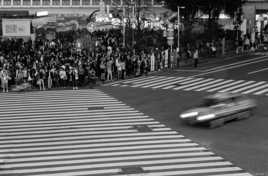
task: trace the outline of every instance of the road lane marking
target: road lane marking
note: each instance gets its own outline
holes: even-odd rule
[[[223,89],[224,88],[239,84],[245,81],[243,80],[239,80],[241,81],[235,81],[231,83],[227,84],[226,84],[222,86],[207,90],[207,92],[211,92]]]
[[[241,93],[243,94],[247,94],[258,91],[258,90],[263,89],[268,87],[268,84],[263,85],[250,90],[243,92]]]
[[[185,80],[185,77],[179,77],[171,81],[167,82],[166,82],[163,84],[161,84],[157,86],[151,87],[154,89],[160,88],[171,85],[172,84],[179,83],[177,82]]]
[[[232,91],[232,93],[236,93],[241,92],[250,88],[258,86],[266,83],[265,81],[261,81],[261,82],[256,83],[252,85],[241,88],[236,90]]]
[[[254,71],[247,73],[250,74],[248,75],[257,73],[268,70],[268,68],[263,68],[265,69],[262,69]]]
[[[166,83],[167,82],[176,80],[176,77],[169,77],[165,78],[165,80],[154,83],[148,85],[142,86],[142,88],[146,88],[156,86],[160,84]]]
[[[264,89],[264,90],[254,93],[254,95],[258,95],[268,92],[268,89]]]
[[[241,173],[242,168],[240,170],[231,163],[218,156],[191,140],[153,119],[115,99],[111,98],[100,92],[94,94],[94,91],[79,91],[75,92],[67,91],[62,94],[60,90],[58,96],[56,92],[41,92],[31,97],[31,93],[23,95],[1,95],[0,114],[1,121],[0,130],[3,137],[0,141],[0,155],[4,157],[4,161],[5,165],[1,166],[1,174],[7,175],[11,175],[15,174],[33,176],[47,176],[51,175],[60,176],[64,176],[81,174],[88,175],[108,175],[123,174],[121,168],[128,166],[142,166],[152,170],[155,175],[166,174],[171,172],[191,174],[193,172],[206,174],[211,173],[220,173],[224,174],[233,173]],[[182,78],[175,81],[180,81],[184,85],[195,84],[196,88],[201,79],[192,79]],[[161,80],[162,84],[154,83],[150,85],[156,87],[162,85],[168,86],[172,82],[176,82],[171,78],[166,76],[165,80]],[[144,125],[149,127],[150,131],[143,132],[138,130],[134,125]],[[211,79],[203,80],[203,85],[212,84],[217,80]],[[88,107],[100,107],[104,107],[101,109],[92,109],[88,110]],[[188,168],[193,168],[190,173]],[[195,80],[189,83],[188,80]],[[171,168],[173,171],[166,171]],[[95,95],[90,96],[91,93]],[[177,169],[175,165],[179,166]]]
[[[260,57],[254,58],[241,61],[240,61],[233,63],[220,66],[215,67],[210,69],[205,70],[206,72],[209,71],[213,71],[219,69],[225,68],[226,67],[233,66],[241,64],[246,63],[260,59],[268,57],[266,56],[262,56]]]
[[[208,82],[203,84],[203,83],[199,85],[186,89],[185,88],[186,91],[190,90],[194,90],[200,88],[200,87],[204,87],[212,84],[214,85],[216,83],[221,82],[224,80],[222,79],[216,79],[218,80],[210,81]]]
[[[238,65],[236,65],[229,67],[224,68],[217,70],[210,71],[195,75],[190,76],[192,77],[195,77],[207,75],[213,73],[221,72],[223,71],[230,70],[236,68],[242,67],[248,65],[261,62],[268,61],[268,59],[266,56],[265,58],[267,59],[263,59],[252,62],[247,63]]]
[[[176,81],[172,83],[167,84],[169,85],[163,85],[165,86],[161,88],[165,90],[167,89],[170,89],[174,87],[176,87],[176,85],[174,84],[180,83],[191,80],[193,80],[193,78],[186,78],[178,81]]]
[[[174,88],[174,90],[180,90],[181,89],[186,90],[192,88],[192,86],[200,85],[200,84],[209,82],[215,79],[211,78],[208,78],[210,79],[206,79],[196,82],[182,86],[178,87],[179,88]]]
[[[254,83],[256,81],[249,81],[247,82],[246,82],[242,84],[237,85],[226,89],[221,90],[218,92],[227,92],[231,90],[236,89],[240,87],[246,86],[246,85]]]
[[[234,80],[228,80],[215,84],[208,86],[206,86],[202,88],[195,90],[198,91],[202,91],[212,88],[222,85],[232,82]]]
[[[136,83],[138,84],[134,83],[136,84],[129,87],[137,88],[135,87],[140,87],[150,84],[165,80],[166,80],[167,77],[163,77],[161,78],[156,78],[152,80],[146,81],[148,80],[141,82],[143,83]]]

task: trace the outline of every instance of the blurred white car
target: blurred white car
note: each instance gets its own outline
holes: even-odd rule
[[[184,121],[190,124],[208,124],[212,128],[222,126],[225,122],[230,121],[236,119],[243,119],[252,116],[255,109],[257,105],[255,101],[245,96],[239,94],[223,93],[217,93],[219,94],[212,95],[204,98],[203,102],[199,107],[188,110],[180,114],[180,118]]]

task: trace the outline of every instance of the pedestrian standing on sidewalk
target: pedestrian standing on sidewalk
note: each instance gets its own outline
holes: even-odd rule
[[[196,48],[193,54],[194,63],[194,67],[197,68],[199,60],[199,52],[197,48]]]

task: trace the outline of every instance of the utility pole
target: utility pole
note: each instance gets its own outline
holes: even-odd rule
[[[126,45],[125,46],[126,42],[126,38],[125,33],[126,33],[125,20],[125,15],[126,11],[125,13],[125,7],[123,7],[123,45],[124,49]]]
[[[180,7],[179,6],[177,7],[178,13],[177,11],[178,15],[178,21],[177,19],[178,23],[178,29],[177,27],[178,31],[178,37],[177,41],[178,39],[177,44],[178,52],[180,52]]]

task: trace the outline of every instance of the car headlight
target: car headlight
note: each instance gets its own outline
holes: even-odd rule
[[[215,114],[206,114],[208,115],[204,115],[197,117],[197,120],[200,121],[209,120],[215,118]]]
[[[188,113],[182,114],[179,116],[182,118],[186,118],[196,116],[198,115],[198,112],[192,112]]]

